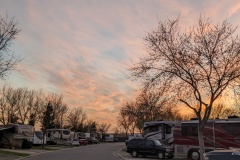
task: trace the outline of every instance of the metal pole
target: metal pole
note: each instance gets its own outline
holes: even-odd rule
[[[216,148],[215,144],[216,142],[215,135],[215,119],[213,122],[213,136],[214,148],[215,151],[215,146]]]

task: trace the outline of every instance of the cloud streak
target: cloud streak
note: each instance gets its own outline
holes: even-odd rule
[[[224,17],[228,17],[229,21],[235,25],[240,23],[238,19],[240,12],[240,3],[235,0],[230,1],[220,0],[207,1],[207,0],[200,1],[184,0],[180,1],[158,0],[134,0],[130,1],[126,0],[119,1],[103,0],[93,0],[73,1],[68,2],[61,0],[53,1],[48,1],[44,0],[40,1],[35,0],[31,1],[17,1],[10,0],[0,2],[0,14],[4,16],[6,11],[10,16],[14,16],[19,21],[19,25],[22,31],[16,40],[12,48],[17,54],[21,54],[25,59],[19,65],[21,72],[13,72],[7,82],[12,86],[19,87],[26,87],[30,89],[42,89],[47,92],[56,92],[63,95],[69,107],[74,107],[81,106],[87,113],[89,118],[111,123],[115,121],[119,108],[124,100],[133,97],[138,86],[138,82],[133,82],[125,78],[128,75],[127,66],[131,64],[130,59],[135,60],[145,54],[143,42],[143,38],[147,33],[157,26],[157,21],[180,16],[181,24],[184,28],[194,24],[201,14],[212,19],[216,22],[222,21]]]

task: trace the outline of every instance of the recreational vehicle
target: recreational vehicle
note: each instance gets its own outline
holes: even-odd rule
[[[204,141],[206,151],[209,151],[217,149],[228,149],[232,147],[233,148],[240,148],[240,119],[238,118],[227,118],[229,119],[224,119],[208,120],[208,121],[203,131]],[[187,121],[176,124],[173,131],[173,140],[175,155],[187,155],[188,157],[189,158],[198,160],[200,155],[199,151],[198,132],[198,125],[199,121],[197,120],[190,120],[192,121]]]
[[[66,129],[47,129],[46,132],[46,138],[47,144],[64,144],[65,141],[71,138],[70,130]]]
[[[144,138],[151,139],[157,139],[163,143],[171,145],[174,147],[174,152],[175,156],[186,156],[190,159],[198,160],[200,155],[199,151],[198,134],[198,126],[199,120],[191,120],[189,121],[162,121],[146,122],[144,125]],[[240,118],[232,117],[227,118],[229,119],[224,119],[208,120],[208,121],[203,131],[205,146],[206,151],[217,149],[228,149],[232,147],[235,148],[240,148]]]
[[[83,132],[75,132],[75,136],[76,134],[75,138],[81,139],[85,139],[86,138],[86,134]]]
[[[161,143],[166,144],[170,144],[170,146],[173,142],[173,129],[176,123],[179,123],[176,121],[152,121],[150,122],[145,122],[144,125],[144,132],[143,137],[149,139],[156,139],[160,141]]]
[[[85,139],[86,138],[86,134],[83,132],[72,132],[71,130],[70,135],[70,139]]]
[[[43,132],[41,131],[35,131],[34,134],[33,141],[33,145],[42,145],[44,143],[45,145],[46,141],[46,136],[43,136]],[[44,142],[43,140],[44,137]]]
[[[105,137],[105,141],[108,142],[113,142],[114,138],[114,136],[109,134],[106,134]]]
[[[34,127],[30,125],[16,124],[9,124],[7,125],[1,125],[0,128],[0,145],[1,147],[12,148],[23,148],[28,149],[32,147],[32,143]]]

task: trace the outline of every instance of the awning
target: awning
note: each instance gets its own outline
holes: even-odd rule
[[[15,127],[13,126],[10,126],[6,127],[0,127],[0,131],[10,129]]]

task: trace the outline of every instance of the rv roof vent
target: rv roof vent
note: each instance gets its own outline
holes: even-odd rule
[[[240,117],[235,115],[233,116],[228,116],[228,119],[234,118],[238,118]]]
[[[189,120],[198,120],[198,118],[192,118]]]

